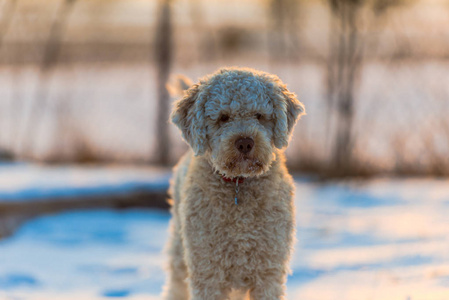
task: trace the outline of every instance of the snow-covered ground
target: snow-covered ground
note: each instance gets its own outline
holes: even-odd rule
[[[136,191],[150,191],[167,189],[170,173],[168,169],[151,167],[144,165],[140,167],[134,166],[127,167],[118,165],[104,166],[93,165],[89,166],[64,165],[56,166],[41,165],[22,163],[13,163],[9,164],[0,164],[0,203],[39,201],[39,200],[72,198],[77,197],[101,195],[111,195],[124,194]]]
[[[296,203],[297,209],[297,242],[295,255],[291,264],[293,272],[288,281],[288,300],[362,300],[366,299],[397,300],[449,300],[449,184],[448,180],[414,179],[403,180],[387,179],[320,184],[298,179]],[[0,300],[39,299],[98,299],[117,298],[154,300],[159,298],[164,279],[163,265],[167,258],[161,252],[167,237],[167,227],[170,216],[168,212],[153,210],[92,210],[70,212],[40,217],[25,224],[12,236],[0,242]]]

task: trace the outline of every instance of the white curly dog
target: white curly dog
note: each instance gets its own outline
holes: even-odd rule
[[[164,299],[177,300],[219,300],[246,297],[256,300],[271,300],[284,299],[286,279],[289,271],[288,263],[292,250],[295,232],[295,222],[293,196],[294,190],[293,181],[286,168],[282,150],[288,145],[292,130],[300,115],[304,114],[304,107],[276,76],[247,68],[225,68],[203,78],[187,90],[182,99],[177,102],[171,117],[173,122],[182,132],[183,137],[192,149],[180,161],[176,167],[170,190],[173,217],[170,226],[170,239],[167,247],[170,259],[168,280],[163,293]]]

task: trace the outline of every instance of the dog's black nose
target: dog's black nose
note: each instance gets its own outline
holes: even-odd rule
[[[249,153],[252,149],[254,145],[254,143],[253,139],[249,138],[240,138],[235,142],[235,146],[238,150],[240,152],[244,154],[245,154]]]

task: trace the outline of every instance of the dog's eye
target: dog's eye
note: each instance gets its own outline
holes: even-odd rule
[[[224,115],[221,116],[220,119],[221,122],[227,122],[229,120],[229,116],[224,114]]]
[[[255,115],[258,120],[260,120],[262,116],[260,113],[256,113]]]

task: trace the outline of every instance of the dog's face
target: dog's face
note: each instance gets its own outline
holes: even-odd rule
[[[215,169],[227,177],[247,177],[261,175],[269,169],[275,156],[275,148],[283,148],[287,146],[293,127],[300,115],[304,113],[304,107],[276,76],[262,72],[249,69],[230,68],[221,70],[211,76],[204,78],[187,90],[183,98],[177,102],[171,119],[181,130],[184,138],[189,144],[197,155],[206,155]]]

